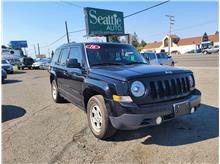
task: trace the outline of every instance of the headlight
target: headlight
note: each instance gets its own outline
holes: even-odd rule
[[[188,77],[190,88],[193,88],[194,86],[194,81],[192,75],[188,76]]]
[[[143,96],[145,92],[145,88],[142,82],[138,81],[134,81],[131,85],[131,92],[135,97],[139,97]]]

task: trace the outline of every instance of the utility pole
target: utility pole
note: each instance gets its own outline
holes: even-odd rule
[[[35,44],[33,45],[34,47],[35,57],[37,53],[36,50]]]
[[[174,25],[174,20],[175,22],[174,17],[175,16],[169,15],[164,15],[169,18],[169,41],[168,50],[168,54],[171,55],[171,45],[172,39],[171,41],[172,38],[171,37],[172,25]]]
[[[67,38],[67,43],[71,42],[69,40],[69,36],[67,24],[67,21],[65,21],[66,34]]]
[[[40,55],[40,47],[38,42],[37,46],[38,44],[38,55]]]
[[[48,58],[50,58],[50,48],[48,48]]]

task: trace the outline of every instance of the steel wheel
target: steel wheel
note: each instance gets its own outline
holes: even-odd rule
[[[90,118],[92,127],[96,132],[100,132],[102,127],[102,116],[101,111],[98,105],[94,105],[90,111]]]
[[[60,95],[58,90],[57,85],[55,80],[53,80],[51,84],[51,94],[53,99],[56,103],[60,103],[64,101],[64,100]]]
[[[57,96],[57,88],[54,82],[52,84],[52,95],[54,100],[56,100]]]

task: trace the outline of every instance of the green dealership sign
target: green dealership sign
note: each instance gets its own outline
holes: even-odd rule
[[[99,9],[93,8],[84,8],[85,19],[86,25],[86,29],[87,35],[92,36],[101,36],[115,34],[124,34],[124,23],[123,12],[108,10]]]

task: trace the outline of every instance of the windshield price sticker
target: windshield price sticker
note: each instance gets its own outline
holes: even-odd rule
[[[85,47],[88,49],[100,49],[100,46],[98,45],[86,45]]]

